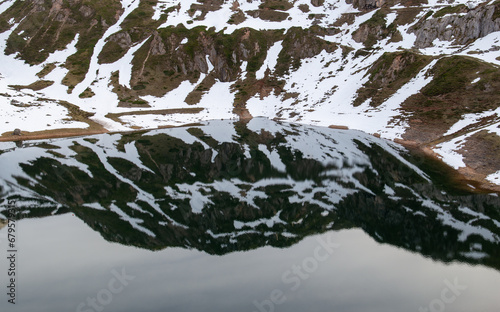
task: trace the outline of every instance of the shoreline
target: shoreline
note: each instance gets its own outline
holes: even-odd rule
[[[452,178],[453,182],[459,185],[463,188],[476,193],[489,193],[491,192],[500,193],[500,185],[492,183],[487,180],[485,175],[477,173],[475,170],[467,166],[458,169],[454,169],[444,162],[440,156],[432,150],[433,145],[407,140],[400,139],[396,139],[392,141],[410,150],[419,152],[447,167],[455,173]],[[29,132],[19,135],[4,133],[0,135],[0,142],[15,142],[37,140],[78,137],[109,133],[113,133],[103,128],[96,130],[72,128],[60,129]],[[190,124],[178,126],[166,126],[149,129],[142,129],[120,132],[119,133],[131,132],[148,130],[153,130],[188,126]],[[327,128],[342,130],[350,130],[348,127],[342,126],[331,125]],[[380,138],[378,134],[373,134],[373,136]]]
[[[92,135],[98,134],[109,133],[109,131],[105,129],[95,130],[89,130],[73,128],[65,129],[49,130],[32,132],[22,133],[21,135],[7,134],[5,133],[0,136],[0,142],[17,142],[22,141],[41,140],[45,139],[66,138],[83,136]]]
[[[435,145],[419,144],[418,142],[398,139],[397,138],[394,142],[408,149],[417,151],[437,161],[454,173],[452,177],[453,182],[467,189],[476,193],[492,193],[490,192],[500,193],[500,185],[492,183],[486,179],[487,176],[476,172],[475,170],[468,166],[456,169],[450,166],[441,159],[443,158],[432,149]]]

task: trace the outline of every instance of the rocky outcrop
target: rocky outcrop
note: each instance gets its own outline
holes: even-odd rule
[[[132,46],[132,40],[128,32],[121,32],[114,34],[109,37],[109,41],[117,43],[122,49],[127,49]]]
[[[385,3],[385,0],[346,0],[347,5],[348,3],[354,5],[352,6],[361,10],[371,10],[379,8]]]
[[[490,5],[480,6],[461,15],[453,14],[430,18],[418,23],[409,30],[417,36],[414,45],[417,48],[422,48],[431,47],[436,39],[443,41],[451,41],[458,45],[462,45],[467,44],[476,39],[484,37],[493,32],[500,30],[500,17],[497,12],[500,10],[500,3],[495,5]]]
[[[394,23],[387,25],[387,21],[386,14],[378,9],[372,17],[365,22],[360,25],[360,26],[352,35],[353,40],[364,43],[365,47],[369,48],[381,40],[386,38],[392,35],[392,40],[396,41],[394,35],[398,33]]]
[[[382,25],[378,25],[362,24],[360,28],[353,33],[352,37],[356,42],[365,43],[370,46],[377,41],[384,38],[386,35],[385,27]],[[371,44],[367,43],[371,41]]]
[[[167,53],[165,46],[160,37],[157,31],[155,31],[153,35],[153,39],[151,43],[151,51],[152,55],[163,55]]]
[[[82,15],[87,18],[91,17],[95,12],[91,7],[84,5],[82,6],[81,6],[79,10]]]
[[[311,4],[316,7],[322,6],[324,4],[324,0],[311,0]]]

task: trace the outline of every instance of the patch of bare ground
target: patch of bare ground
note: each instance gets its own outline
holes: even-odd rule
[[[395,142],[415,151],[416,150],[420,151],[426,155],[440,161],[445,166],[449,167],[454,173],[449,173],[449,182],[460,188],[478,192],[500,192],[500,186],[486,180],[487,176],[499,170],[500,166],[500,137],[485,130],[477,133],[468,138],[459,153],[464,156],[464,162],[467,166],[455,170],[444,163],[441,156],[434,152],[433,148],[438,144],[448,140],[438,139],[431,143],[424,143],[408,140],[394,139]],[[454,136],[446,136],[450,139]]]
[[[467,166],[462,173],[472,177],[480,178],[485,183],[492,184],[485,180],[488,175],[497,172],[500,168],[500,138],[497,134],[484,130],[478,132],[467,138],[461,149],[458,152],[462,155]],[[496,185],[496,190],[500,191],[500,186]]]
[[[192,17],[197,13],[195,12],[200,11],[200,13],[196,20],[204,20],[208,12],[215,11],[219,10],[224,2],[223,0],[207,0],[205,1],[200,1],[200,3],[193,3],[190,8],[188,12],[188,14]]]
[[[238,115],[240,120],[249,120],[253,118],[253,117],[250,113],[246,107],[242,107],[238,108],[235,107],[233,110],[233,113],[237,115],[237,117]]]
[[[233,107],[233,112],[240,117],[241,120],[250,119],[253,118],[246,107],[246,104],[249,99],[258,94],[260,99],[263,99],[274,92],[275,95],[286,96],[286,94],[283,89],[285,82],[269,75],[269,71],[266,71],[265,77],[263,79],[257,80],[253,77],[248,77],[244,80],[238,79],[231,87],[231,92],[236,92]],[[293,94],[289,95],[293,97]]]
[[[500,70],[492,65],[473,58],[461,56],[454,56],[441,58],[431,70],[430,74],[434,77],[432,81],[422,89],[420,93],[412,96],[403,103],[402,109],[412,116],[408,121],[410,127],[402,138],[422,143],[428,143],[440,139],[446,131],[466,114],[483,112],[494,109],[500,106],[500,97],[498,91],[500,87]]]
[[[367,82],[358,91],[358,95],[354,102],[354,106],[362,105],[367,99],[371,99],[370,105],[374,107],[378,106],[399,90],[402,86],[408,82],[430,62],[431,58],[407,51],[384,53],[371,67],[368,72],[369,78]]]
[[[3,133],[0,137],[0,142],[11,141],[19,141],[36,140],[56,138],[72,137],[92,135],[96,134],[107,133],[108,131],[102,127],[99,131],[97,128],[91,130],[90,128],[82,129],[75,128],[63,129],[59,129],[39,131],[29,132],[23,131],[21,135],[14,135],[10,132]]]
[[[285,12],[278,11],[272,10],[265,8],[267,9],[262,9],[250,11],[246,11],[247,14],[255,18],[259,18],[266,21],[280,22],[286,20],[289,16],[289,14]]]
[[[500,137],[485,130],[477,133],[467,138],[462,148],[458,151],[464,158],[465,167],[455,170],[456,174],[451,176],[452,182],[456,185],[462,185],[464,189],[468,185],[474,186],[474,191],[485,192],[491,191],[500,192],[500,186],[492,183],[485,179],[488,175],[498,171],[500,168]],[[436,123],[433,128],[432,124],[422,128],[410,128],[406,133],[412,133],[419,140],[400,140],[396,139],[395,142],[408,148],[417,149],[423,152],[428,156],[437,159],[442,162],[442,157],[433,151],[436,145],[450,140],[460,135],[466,134],[468,131],[460,131],[454,134],[446,136],[442,136],[442,127]]]
[[[136,107],[150,107],[148,102],[141,99],[138,94],[136,90],[131,89],[119,84],[119,78],[118,71],[113,72],[110,80],[110,84],[113,88],[112,91],[117,94],[119,100],[118,107],[125,107],[129,108]]]
[[[166,116],[164,115],[179,114],[197,114],[205,108],[195,107],[193,108],[187,108],[171,109],[153,110],[135,111],[119,113],[108,113],[105,117],[117,122],[124,124],[119,118],[124,116],[143,115],[161,115]]]
[[[38,91],[50,86],[54,83],[54,81],[46,80],[39,80],[35,82],[30,84],[31,85],[10,85],[8,86],[18,91],[22,90],[23,89],[30,89],[34,91]]]
[[[421,13],[422,10],[421,7],[410,7],[406,8],[396,9],[397,15],[397,17],[395,21],[396,25],[406,25],[411,23],[415,21],[416,16]]]
[[[203,80],[194,90],[189,93],[184,101],[186,103],[190,105],[198,104],[200,101],[203,95],[209,91],[211,87],[216,83],[215,78],[213,74],[211,73],[206,76]]]
[[[243,11],[239,10],[238,10],[234,13],[233,13],[228,21],[228,24],[232,24],[237,25],[242,23],[246,20],[246,16]]]
[[[86,88],[79,96],[81,98],[90,98],[94,96],[95,94],[90,87]]]
[[[330,125],[328,128],[340,130],[348,130],[349,128],[347,126],[339,125]]]
[[[360,13],[345,13],[341,15],[341,17],[336,20],[332,25],[335,27],[340,27],[346,24],[350,25],[354,23],[356,18],[359,14]]]
[[[52,70],[56,68],[56,65],[54,63],[50,63],[46,65],[45,65],[43,69],[35,75],[42,79],[43,78],[51,72],[52,72]]]
[[[430,73],[433,77],[432,81],[422,89],[420,93],[410,97],[402,105],[403,111],[409,116],[407,120],[409,127],[402,137],[407,141],[414,141],[420,148],[432,150],[439,144],[493,124],[499,121],[499,117],[493,114],[450,135],[443,135],[466,114],[480,113],[498,108],[500,104],[500,99],[498,91],[500,87],[500,71],[497,67],[474,58],[459,56],[453,56],[440,59],[432,69]],[[486,190],[500,191],[500,187],[486,180],[487,175],[500,170],[500,155],[497,150],[500,146],[500,139],[496,134],[480,131],[467,139],[459,153],[464,156],[466,167],[458,170],[463,180],[476,181],[471,183]]]
[[[443,122],[438,120],[424,121],[419,118],[410,118],[408,122],[409,126],[406,131],[402,136],[404,140],[409,141],[413,141],[420,145],[423,145],[436,140],[440,139],[443,135],[448,130],[450,126]]]
[[[79,73],[77,74],[73,73],[70,70],[62,80],[61,83],[66,86],[68,87],[67,92],[69,94],[71,94],[76,85],[81,82],[85,78],[84,73],[77,72]]]

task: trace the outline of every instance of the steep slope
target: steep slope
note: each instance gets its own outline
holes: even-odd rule
[[[5,55],[0,55],[0,115],[6,119],[0,126],[0,132],[8,136],[17,127],[26,133],[50,129],[77,128],[89,131],[144,129],[186,124],[203,120],[246,118],[258,116],[323,126],[344,126],[386,138],[410,141],[432,150],[448,164],[491,188],[500,183],[500,157],[496,152],[500,143],[498,136],[498,111],[500,91],[500,1],[387,1],[383,0],[267,1],[141,1],[137,0],[109,1],[6,1],[0,4],[0,46]]]

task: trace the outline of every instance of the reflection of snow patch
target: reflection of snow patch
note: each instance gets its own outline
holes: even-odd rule
[[[265,154],[270,161],[272,167],[281,172],[286,172],[286,167],[283,163],[277,151],[275,150],[269,151],[269,150],[266,145],[260,144],[259,143],[258,149]]]

